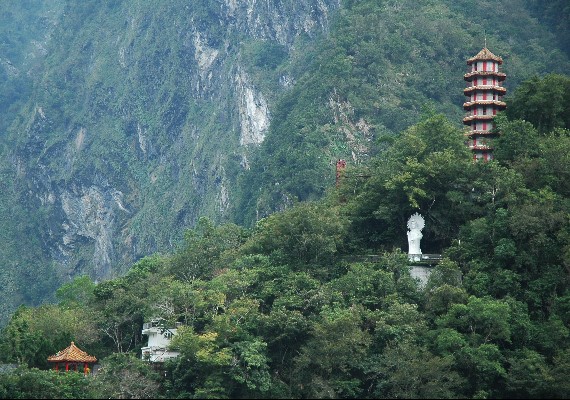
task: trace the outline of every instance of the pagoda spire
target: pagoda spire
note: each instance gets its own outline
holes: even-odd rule
[[[493,119],[497,112],[506,108],[506,104],[502,100],[506,90],[501,84],[506,78],[505,73],[499,72],[499,68],[503,61],[501,57],[495,55],[486,48],[486,34],[485,37],[485,47],[473,57],[466,61],[471,70],[463,76],[468,86],[463,90],[467,100],[463,106],[466,112],[463,122],[469,129],[466,134],[468,147],[472,150],[474,160],[482,159],[486,161],[493,159],[493,148],[492,143],[495,136]]]

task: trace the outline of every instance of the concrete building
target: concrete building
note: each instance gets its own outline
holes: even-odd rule
[[[174,328],[170,328],[166,327],[163,319],[154,319],[149,322],[143,324],[142,334],[148,336],[148,342],[147,346],[142,348],[142,359],[155,363],[161,363],[167,360],[178,356],[179,352],[172,351],[168,350],[172,337],[177,334],[177,328],[182,324],[177,322]]]

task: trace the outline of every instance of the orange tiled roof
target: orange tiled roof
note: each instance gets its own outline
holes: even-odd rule
[[[499,63],[501,65],[503,61],[501,57],[495,55],[491,52],[485,47],[478,54],[471,58],[467,59],[467,64],[470,65],[475,61],[480,60],[493,60]]]
[[[96,362],[97,360],[94,356],[90,356],[84,351],[83,351],[76,346],[73,341],[72,341],[70,346],[60,351],[54,355],[48,357],[48,361],[53,362],[63,362],[67,361],[70,362]]]

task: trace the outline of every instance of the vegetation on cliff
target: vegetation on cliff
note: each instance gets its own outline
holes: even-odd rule
[[[570,128],[563,120],[570,103],[566,102],[535,124],[502,114],[497,117],[496,161],[473,163],[461,132],[444,115],[427,111],[420,122],[383,141],[380,151],[367,166],[347,168],[338,188],[330,188],[322,200],[301,203],[260,220],[251,229],[201,218],[195,228],[186,231],[184,243],[172,254],[156,254],[136,262],[123,277],[95,284],[85,275],[57,289],[58,304],[19,308],[0,335],[1,360],[22,365],[12,373],[0,373],[0,397],[53,398],[555,398],[570,397],[567,379],[570,363],[570,219],[570,188],[565,178],[570,172]],[[171,345],[182,355],[166,363],[159,375],[140,358],[142,323],[160,316],[168,325],[183,322]],[[406,219],[418,210],[426,219],[421,249],[444,254],[423,289],[410,275],[406,250]],[[75,373],[57,374],[47,370],[47,356],[66,346],[71,339],[101,360],[101,373],[79,380]],[[551,75],[523,83],[537,87],[534,97],[543,101],[552,95],[547,82],[568,88],[570,76]],[[512,112],[527,116],[537,111],[518,100],[518,91],[514,96]]]
[[[447,1],[312,0],[252,2],[218,1],[128,1],[8,0],[0,3],[0,219],[0,297],[0,327],[20,304],[34,305],[53,300],[54,289],[77,276],[88,275],[96,282],[122,275],[134,261],[156,252],[171,253],[182,240],[185,228],[194,228],[202,215],[217,223],[233,222],[251,229],[259,219],[299,202],[320,200],[334,183],[334,164],[339,157],[348,160],[350,166],[365,165],[384,148],[378,145],[378,137],[395,136],[420,121],[421,115],[434,108],[459,127],[465,61],[485,44],[503,58],[509,92],[531,76],[569,71],[568,51],[562,39],[569,33],[564,20],[568,10],[563,1],[550,2],[547,8],[534,1],[512,0],[497,2]]]

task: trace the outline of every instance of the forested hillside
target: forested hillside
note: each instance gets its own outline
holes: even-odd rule
[[[183,242],[185,229],[195,229],[201,217],[207,217],[216,225],[235,223],[244,229],[254,228],[259,220],[303,201],[319,201],[334,185],[334,164],[339,157],[348,160],[350,168],[369,167],[383,159],[387,139],[393,140],[432,112],[444,114],[453,130],[461,127],[465,62],[485,45],[503,58],[509,95],[525,80],[569,71],[567,8],[564,2],[550,2],[548,8],[529,0],[479,1],[276,0],[128,1],[6,0],[0,3],[0,182],[0,297],[0,327],[20,304],[35,305],[54,300],[55,289],[85,274],[95,283],[122,276],[134,262],[152,254],[173,254]],[[433,237],[433,247],[442,246],[459,231],[461,220],[441,227],[447,234]],[[361,238],[390,251],[390,245],[379,243],[388,232],[374,232]],[[399,229],[407,208],[387,230]]]
[[[570,188],[567,177],[570,173],[570,76],[552,74],[524,82],[508,102],[507,112],[497,116],[496,160],[489,162],[473,162],[461,131],[442,114],[427,110],[418,123],[387,139],[366,166],[347,168],[337,188],[330,188],[322,200],[303,202],[258,221],[251,229],[201,218],[196,227],[185,231],[184,244],[171,254],[155,254],[136,262],[123,277],[95,284],[88,276],[79,277],[57,289],[57,304],[19,308],[0,335],[0,360],[21,365],[11,373],[0,373],[0,398],[568,398],[570,365]],[[426,217],[422,249],[443,254],[443,260],[433,268],[425,288],[411,277],[406,249],[406,221],[414,211]],[[157,371],[140,358],[146,337],[141,336],[142,323],[159,317],[167,328],[181,322],[171,348],[182,353]],[[70,340],[98,358],[101,368],[85,380],[80,373],[46,371],[48,356],[69,345]]]

